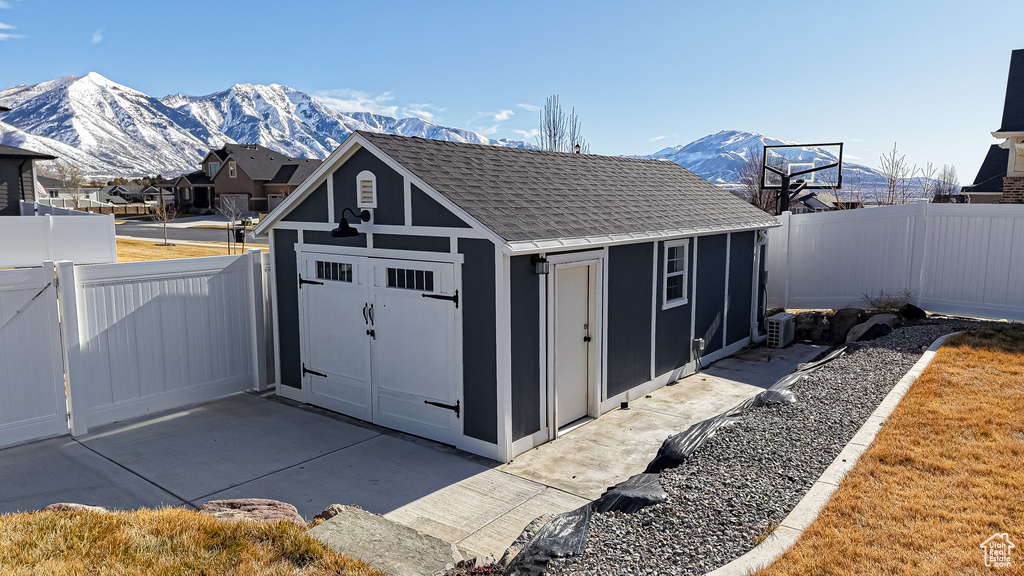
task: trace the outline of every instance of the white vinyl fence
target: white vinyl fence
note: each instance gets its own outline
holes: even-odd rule
[[[52,198],[48,199],[41,199],[35,202],[30,202],[20,201],[20,213],[22,216],[45,215],[72,216],[94,216],[99,214],[92,213],[82,210],[76,210],[74,202],[70,199]],[[81,199],[79,203],[80,208],[85,208],[95,206],[110,206],[110,205],[85,199]]]
[[[20,270],[0,270],[0,446],[65,433],[68,429],[67,414],[54,268],[53,263],[40,268]]]
[[[0,393],[19,401],[0,403],[0,446],[71,432],[76,435],[88,432],[88,428],[248,390],[267,388],[268,346],[272,346],[266,312],[269,255],[254,250],[246,255],[149,262],[80,266],[68,262],[48,263],[41,268],[0,272],[0,323],[20,309],[9,324],[0,326]]]
[[[783,226],[769,231],[766,265],[768,272],[768,307],[793,308],[866,307],[865,296],[910,294],[912,303],[931,312],[1024,320],[1024,205],[998,205],[931,204],[921,201],[907,205],[797,215],[783,214],[779,218]]]
[[[115,223],[112,215],[68,216],[45,215],[41,216],[0,216],[0,268],[17,267],[36,267],[45,261],[69,260],[81,264],[88,264],[116,262]]]

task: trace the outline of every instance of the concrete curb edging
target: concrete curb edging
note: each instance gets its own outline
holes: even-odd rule
[[[853,468],[859,458],[872,442],[880,429],[913,384],[933,359],[937,350],[955,332],[937,338],[915,364],[891,390],[858,431],[795,507],[769,536],[757,546],[743,555],[705,575],[708,576],[745,576],[769,566],[793,545],[802,534],[813,522],[847,473]]]

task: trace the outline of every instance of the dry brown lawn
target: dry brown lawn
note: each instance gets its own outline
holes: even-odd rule
[[[813,524],[787,553],[757,576],[801,575],[848,576],[872,574],[901,575],[1024,574],[1024,327],[1005,324],[950,338],[913,386]],[[1012,566],[999,569],[985,566],[981,543],[997,532],[1007,533],[1016,547],[1011,553]]]
[[[104,513],[91,511],[22,513],[0,516],[0,571],[6,575],[114,575],[121,576],[222,575],[255,576],[302,575],[386,576],[359,561],[337,554],[290,522],[227,522],[198,512],[175,508]]]
[[[116,239],[118,262],[131,262],[187,258],[230,255],[227,247],[223,245],[212,244],[208,245],[186,244],[179,244],[172,246],[159,246],[153,242],[123,239]],[[236,250],[236,253],[241,253],[241,250]],[[264,251],[268,250],[264,246]]]

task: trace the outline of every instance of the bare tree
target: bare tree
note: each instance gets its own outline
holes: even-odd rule
[[[573,107],[567,117],[560,104],[558,95],[552,95],[547,98],[544,108],[540,113],[540,124],[537,139],[539,147],[543,150],[561,152],[574,152],[578,144],[581,153],[590,154],[589,144],[582,138],[580,121]]]
[[[234,233],[234,226],[236,221],[239,220],[245,211],[241,202],[237,201],[237,198],[231,198],[226,200],[222,197],[220,200],[220,212],[227,218],[228,244],[228,254],[233,253]]]
[[[751,204],[770,214],[775,214],[777,209],[776,195],[775,190],[763,188],[763,149],[758,148],[750,150],[746,159],[739,170],[740,183],[744,199]]]
[[[85,183],[81,169],[71,163],[63,161],[56,161],[52,166],[52,174],[62,181],[62,188],[67,191],[72,200],[74,209],[80,209],[81,201],[84,196],[83,188]]]
[[[915,197],[915,178],[920,171],[916,165],[909,165],[906,161],[905,156],[898,153],[896,143],[891,151],[880,156],[879,170],[884,180],[883,186],[875,188],[875,199],[879,204],[886,205],[905,204]]]
[[[930,162],[928,162],[923,169],[920,170],[919,180],[921,184],[921,197],[927,197],[931,195],[935,181],[936,167]]]
[[[162,222],[164,241],[162,244],[157,244],[157,246],[174,246],[175,244],[168,242],[167,233],[167,226],[168,222],[175,219],[177,215],[177,205],[172,201],[167,199],[162,190],[156,205],[150,215],[151,220]]]
[[[944,165],[935,180],[932,189],[935,198],[946,197],[957,195],[961,188],[955,166],[949,165]]]

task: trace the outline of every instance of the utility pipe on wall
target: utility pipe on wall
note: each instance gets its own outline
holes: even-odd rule
[[[759,304],[759,296],[761,289],[762,283],[760,275],[760,264],[761,248],[767,244],[767,234],[766,230],[757,230],[755,237],[753,267],[753,272],[752,277],[755,281],[751,305],[751,322],[750,331],[752,344],[761,344],[765,342],[767,338],[767,334],[759,334],[759,316],[761,312]]]

